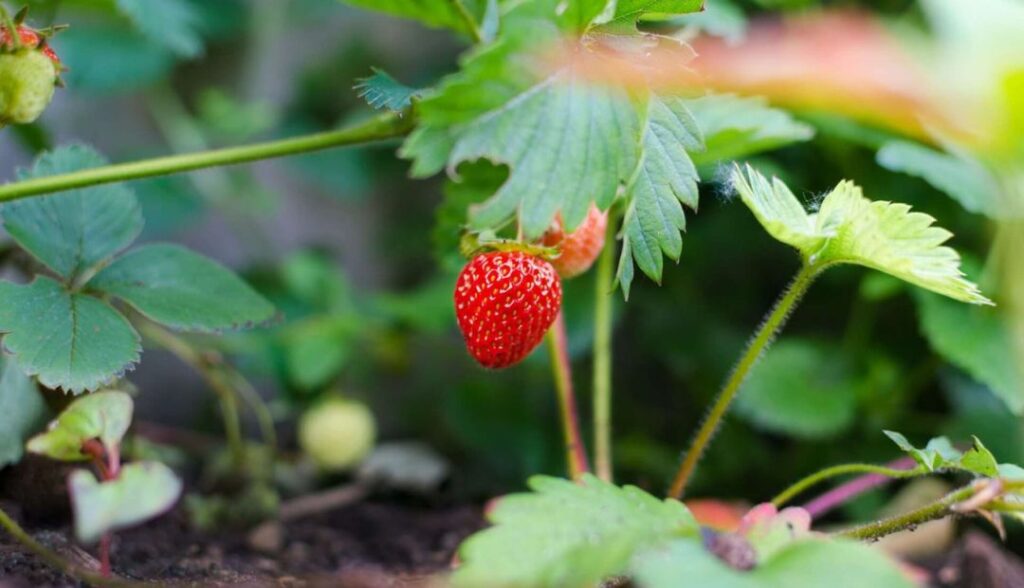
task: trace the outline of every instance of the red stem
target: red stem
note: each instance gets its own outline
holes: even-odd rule
[[[555,373],[556,385],[565,440],[570,475],[575,480],[579,480],[583,474],[590,471],[588,460],[580,429],[578,411],[573,388],[571,367],[568,351],[568,343],[564,317],[561,310],[550,332],[551,356]]]
[[[102,481],[107,482],[115,479],[119,476],[121,464],[119,445],[112,446],[108,451],[98,439],[89,439],[82,444],[82,452],[91,456],[94,464],[99,472]],[[103,534],[100,541],[99,550],[102,577],[109,578],[112,573],[110,557],[112,538],[112,533],[108,532]]]
[[[824,493],[802,506],[814,520],[818,518],[863,493],[892,481],[894,478],[872,473],[861,476],[838,486],[831,490]],[[894,469],[912,469],[916,463],[910,456],[891,461],[885,466]]]

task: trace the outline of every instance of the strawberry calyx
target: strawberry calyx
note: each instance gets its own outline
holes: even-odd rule
[[[460,250],[466,258],[471,258],[484,253],[499,251],[506,252],[520,252],[549,261],[557,259],[560,253],[557,247],[551,247],[536,243],[527,243],[512,239],[499,238],[491,232],[474,233],[468,232],[463,235],[460,244]]]
[[[59,57],[49,44],[49,40],[58,33],[68,27],[64,25],[53,26],[42,29],[34,29],[23,24],[28,12],[26,6],[12,19],[7,17],[5,13],[0,15],[4,17],[0,22],[0,53],[12,53],[25,48],[39,51],[51,60],[59,73],[65,69]],[[11,34],[14,30],[18,34]]]

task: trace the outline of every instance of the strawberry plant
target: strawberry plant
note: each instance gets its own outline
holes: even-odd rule
[[[166,79],[175,63],[199,59],[239,17],[191,0],[122,1],[72,7],[70,25],[36,29],[0,4],[0,123],[39,151],[34,164],[0,187],[0,217],[10,240],[0,292],[1,465],[29,466],[26,456],[91,464],[66,475],[76,540],[99,547],[100,577],[44,547],[1,510],[0,525],[59,569],[91,583],[115,582],[113,535],[170,511],[188,485],[187,510],[200,530],[254,526],[245,543],[263,553],[282,553],[286,523],[357,502],[377,490],[433,496],[448,468],[425,450],[377,446],[379,437],[414,429],[439,446],[505,463],[528,455],[528,491],[499,496],[487,506],[487,526],[463,539],[447,579],[455,586],[821,586],[913,586],[912,573],[871,542],[938,520],[975,516],[1005,537],[1024,505],[1024,438],[1018,418],[1024,410],[1024,290],[1019,262],[1024,169],[1023,9],[1013,0],[922,0],[926,29],[881,26],[874,17],[826,13],[769,25],[748,22],[743,2],[720,0],[345,0],[344,4],[450,32],[463,51],[455,64],[418,72],[377,68],[339,77],[337,62],[301,84],[293,107],[242,102],[221,88],[183,100]],[[277,249],[288,225],[269,230],[252,218],[274,208],[275,183],[236,165],[284,157],[329,192],[367,192],[404,165],[412,179],[443,184],[434,222],[424,224],[412,198],[394,205],[422,236],[357,240],[365,218],[346,219],[323,232],[357,242],[353,277],[313,244],[285,257]],[[193,368],[218,401],[225,443],[156,427],[159,437],[197,447],[202,474],[187,476],[141,453],[123,461],[135,405],[129,374],[147,344],[163,349]],[[151,120],[175,154],[116,163],[80,142],[51,147],[42,127],[67,63],[69,87],[105,91],[142,88]],[[213,209],[246,247],[266,253],[245,276],[179,244],[153,242],[143,226],[194,210]],[[884,515],[862,495],[893,480],[953,482],[936,498]],[[309,4],[297,9],[253,8],[256,54],[296,59],[300,53],[273,51],[267,23],[346,9]],[[723,318],[733,307],[761,308],[786,262],[796,273],[750,337]],[[404,246],[416,287],[373,293],[383,257]],[[364,101],[363,112],[318,132],[302,133],[338,113],[336,82]],[[109,40],[124,66],[100,68],[83,56],[106,46]],[[923,187],[890,171],[914,175],[953,199],[936,204],[920,197]],[[691,423],[696,429],[681,461],[665,446]],[[558,437],[566,477],[555,477],[543,451]],[[743,349],[713,399],[702,397],[736,349]],[[829,327],[779,338],[791,318]],[[797,507],[793,501],[846,475],[856,477]],[[261,432],[261,444],[246,439],[243,403]],[[439,272],[423,269],[429,231]],[[720,503],[738,493],[761,503],[741,508]],[[920,342],[908,335],[907,317],[920,319]],[[895,428],[923,437],[938,434],[920,448]],[[316,226],[323,204],[298,224]],[[759,10],[807,4],[756,2]],[[539,420],[558,414],[557,434]],[[850,524],[821,519],[837,509]],[[799,194],[822,185],[830,189],[809,199]],[[695,215],[709,206],[732,217]],[[951,71],[963,87],[945,93]],[[958,414],[939,427],[934,412]],[[775,263],[776,249],[798,254]],[[942,386],[944,401],[923,393]],[[555,399],[530,396],[551,387]],[[263,387],[281,391],[267,403]],[[339,486],[313,493],[324,480]]]

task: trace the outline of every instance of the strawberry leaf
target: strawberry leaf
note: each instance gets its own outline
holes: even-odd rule
[[[468,34],[471,26],[463,16],[459,8],[460,5],[470,16],[475,26],[480,26],[485,23],[485,17],[488,11],[488,0],[341,0],[345,3],[364,9],[379,11],[393,16],[415,20],[431,27],[452,29],[458,32]]]
[[[0,355],[0,412],[3,416],[4,427],[0,427],[0,468],[19,462],[24,452],[24,444],[28,436],[37,431],[45,421],[48,410],[43,398],[34,382],[24,374],[9,356]]]
[[[82,451],[83,443],[96,438],[109,451],[117,449],[130,425],[133,412],[133,402],[129,395],[121,391],[107,390],[87,395],[73,401],[48,427],[46,431],[32,438],[27,445],[28,451],[62,461],[86,461],[92,457]]]
[[[987,477],[995,477],[999,475],[999,468],[998,463],[992,454],[981,442],[977,437],[973,437],[973,444],[971,449],[965,452],[958,451],[946,437],[939,437],[931,439],[923,449],[915,447],[901,434],[891,431],[884,431],[885,435],[889,437],[898,447],[909,455],[921,466],[931,472],[944,471],[959,471]]]
[[[704,7],[704,0],[617,0],[614,16],[611,22],[634,24],[641,20],[689,13],[700,12]]]
[[[705,96],[687,101],[686,105],[696,120],[704,136],[704,151],[691,151],[691,157],[698,166],[712,164],[719,161],[739,159],[755,153],[777,148],[791,143],[810,139],[814,133],[813,128],[797,121],[787,112],[769,107],[763,98],[745,97],[723,94]]]
[[[274,309],[270,303],[231,271],[216,262],[180,246],[168,244],[152,244],[137,248],[120,257],[89,282],[88,287],[120,298],[151,319],[176,329],[209,332],[238,328],[264,322],[273,317]]]
[[[69,488],[74,514],[76,538],[83,543],[94,543],[105,533],[130,527],[155,517],[169,510],[179,498],[183,484],[170,468],[158,462],[139,462],[125,465],[116,479],[99,483],[92,473],[86,470],[75,470],[69,478]]]
[[[94,389],[114,379],[138,361],[140,350],[139,336],[125,318],[102,300],[83,293],[72,293],[59,283],[45,276],[39,276],[27,286],[0,281],[0,332],[4,333],[3,344],[26,374],[37,377],[40,383],[50,388],[60,388],[75,394]]]
[[[965,279],[960,267],[960,257],[953,249],[941,245],[952,236],[947,230],[933,226],[934,218],[926,214],[911,211],[908,205],[881,201],[872,202],[864,197],[859,187],[848,181],[842,182],[826,196],[817,212],[808,213],[785,184],[776,178],[770,182],[748,165],[744,170],[736,165],[732,177],[733,185],[758,220],[773,237],[798,249],[806,263],[824,266],[845,263],[865,266],[889,274],[915,285],[961,301],[976,304],[992,304],[973,283]]]
[[[143,223],[140,206],[132,193],[124,185],[117,184],[72,190],[53,195],[5,203],[0,208],[5,227],[18,244],[69,282],[101,265],[134,241],[141,231]],[[108,162],[89,147],[74,145],[43,154],[29,171],[19,171],[19,178],[24,180],[77,171],[103,165]]]
[[[461,547],[459,553],[463,563],[452,576],[454,586],[549,586],[554,587],[593,586],[609,576],[625,572],[630,558],[637,550],[672,538],[696,536],[698,530],[696,522],[682,503],[672,500],[660,500],[634,487],[617,487],[587,474],[580,483],[542,476],[531,478],[529,485],[534,492],[503,497],[490,517],[494,526],[472,536]]]

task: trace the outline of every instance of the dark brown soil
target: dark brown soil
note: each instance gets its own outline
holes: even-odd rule
[[[179,510],[141,528],[117,534],[114,545],[113,566],[116,573],[130,579],[207,586],[424,586],[428,577],[448,569],[458,543],[483,525],[480,509],[473,507],[410,506],[393,502],[372,500],[283,525],[277,552],[259,552],[250,545],[246,533],[205,534],[190,530],[184,513]],[[80,586],[73,579],[55,572],[0,531],[0,588]],[[65,529],[29,529],[39,541],[88,568],[97,564],[90,554],[67,542]]]

